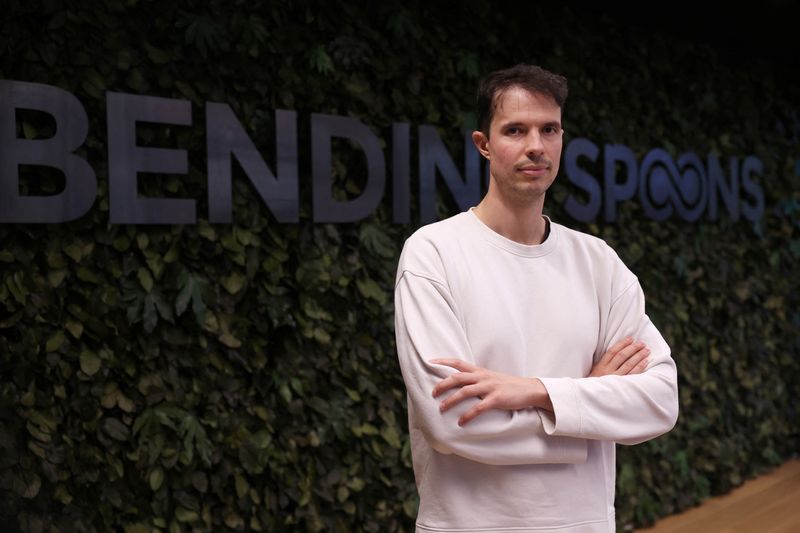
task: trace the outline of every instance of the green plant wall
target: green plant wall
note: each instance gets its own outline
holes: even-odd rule
[[[52,84],[76,95],[89,113],[90,135],[78,153],[89,161],[98,176],[98,197],[92,210],[77,221],[58,225],[0,225],[0,525],[11,531],[412,531],[417,502],[407,435],[405,393],[394,351],[392,287],[399,250],[418,224],[392,225],[390,193],[373,214],[357,224],[312,224],[308,118],[314,112],[357,117],[389,145],[392,122],[436,125],[457,162],[461,160],[461,130],[473,124],[472,99],[477,78],[491,70],[520,62],[537,63],[568,76],[571,85],[564,118],[569,137],[629,145],[639,158],[654,147],[727,157],[754,154],[764,162],[765,213],[760,221],[651,222],[635,201],[622,204],[616,224],[577,224],[560,207],[572,188],[562,175],[545,208],[557,221],[606,238],[643,282],[650,315],[672,345],[680,376],[681,418],[671,434],[637,447],[619,447],[618,528],[642,525],[727,490],[798,453],[800,382],[800,196],[797,191],[798,93],[780,70],[760,63],[726,63],[709,48],[595,19],[579,9],[530,7],[525,18],[472,1],[457,4],[387,2],[365,8],[336,3],[212,1],[10,2],[0,15],[0,78]],[[190,99],[192,127],[140,126],[139,144],[188,149],[189,174],[140,177],[140,195],[197,199],[198,224],[182,226],[109,225],[105,91]],[[297,110],[300,142],[301,223],[278,224],[239,169],[234,184],[234,224],[208,224],[203,104],[208,101],[229,103],[268,162],[274,160],[274,109]],[[359,192],[359,154],[339,150],[332,165],[337,194],[351,196]],[[53,194],[64,179],[48,168],[21,169],[23,193]],[[46,115],[18,112],[18,137],[37,138],[52,136],[55,127]],[[456,213],[453,200],[442,191],[439,217]]]

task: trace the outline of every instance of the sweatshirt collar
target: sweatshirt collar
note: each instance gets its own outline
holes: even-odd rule
[[[468,217],[483,237],[493,245],[516,255],[527,257],[539,257],[548,254],[555,248],[559,234],[559,228],[549,217],[543,215],[549,225],[550,231],[546,239],[543,243],[536,245],[527,245],[511,240],[496,232],[486,225],[474,212],[475,207],[471,207],[467,212]]]

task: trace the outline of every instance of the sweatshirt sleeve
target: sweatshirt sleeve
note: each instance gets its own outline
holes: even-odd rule
[[[669,431],[675,424],[678,414],[677,372],[668,345],[645,313],[645,298],[639,282],[634,278],[613,302],[607,317],[602,354],[615,343],[629,335],[645,342],[651,352],[646,370],[641,374],[629,376],[611,376],[578,378],[540,378],[547,389],[554,407],[554,413],[541,411],[545,431],[550,435],[615,441],[622,444],[636,444],[653,438]]]
[[[457,423],[458,418],[479,400],[471,397],[444,413],[439,412],[439,404],[443,397],[433,398],[432,390],[439,381],[456,371],[449,367],[429,363],[430,359],[441,357],[456,358],[474,362],[465,332],[457,317],[456,305],[444,283],[427,275],[403,270],[401,265],[395,290],[395,312],[397,348],[400,365],[407,390],[410,425],[420,430],[431,447],[441,454],[454,454],[481,463],[499,465],[554,463],[584,463],[587,455],[587,441],[571,436],[550,436],[545,433],[543,422],[535,408],[513,411],[489,410],[461,428]]]

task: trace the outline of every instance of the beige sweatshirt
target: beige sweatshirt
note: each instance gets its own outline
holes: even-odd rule
[[[522,532],[529,531],[614,532],[615,443],[635,444],[663,434],[674,426],[678,413],[676,369],[667,344],[646,315],[644,297],[637,279],[604,241],[551,222],[549,236],[542,245],[522,245],[493,232],[471,210],[420,229],[406,241],[399,263],[395,292],[397,350],[408,395],[409,425],[415,476],[420,499],[417,531]],[[459,428],[457,418],[479,400],[472,398],[441,414],[431,392],[437,382],[456,370],[427,362],[434,358],[460,358],[497,372],[540,378],[550,394],[555,413],[533,408],[516,411],[490,410]],[[651,350],[647,371],[635,376],[587,377],[593,364],[613,344],[628,335],[644,341]]]

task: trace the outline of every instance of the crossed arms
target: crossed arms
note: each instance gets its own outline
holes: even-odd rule
[[[583,378],[525,377],[503,374],[475,365],[465,333],[454,313],[455,304],[444,284],[407,272],[401,275],[396,286],[396,331],[399,357],[409,396],[409,410],[413,428],[421,431],[432,448],[441,453],[452,453],[487,464],[577,463],[586,460],[586,439],[599,439],[631,444],[652,438],[669,430],[677,418],[677,395],[675,367],[666,344],[644,313],[644,302],[638,282],[616,301],[607,318],[606,327],[608,348],[602,358],[595,363],[589,376]]]
[[[516,410],[534,407],[553,412],[553,406],[548,391],[540,379],[522,377],[495,372],[475,365],[460,359],[431,359],[430,363],[439,364],[459,370],[441,381],[433,388],[432,395],[435,399],[450,389],[456,391],[440,403],[440,411],[444,412],[458,403],[471,397],[476,397],[480,400],[458,419],[458,425],[462,426],[489,409]],[[628,336],[611,347],[593,367],[589,377],[600,377],[608,375],[633,375],[642,373],[646,368],[650,351],[642,341],[638,341]]]

